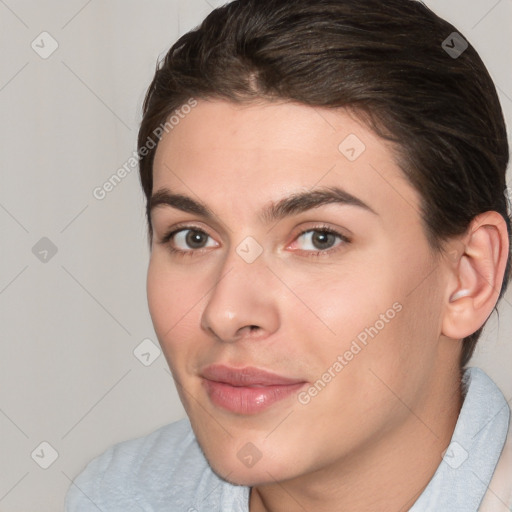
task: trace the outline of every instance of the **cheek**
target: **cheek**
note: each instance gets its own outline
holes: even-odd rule
[[[435,357],[435,342],[438,337],[439,316],[434,306],[436,299],[431,293],[438,286],[435,273],[430,274],[432,267],[416,255],[416,264],[420,269],[408,269],[399,258],[391,258],[383,263],[382,250],[379,267],[369,261],[357,268],[341,272],[317,286],[318,282],[305,283],[299,293],[307,299],[312,311],[317,312],[316,318],[309,314],[302,319],[303,332],[308,332],[312,341],[308,357],[318,378],[325,372],[335,373],[340,389],[350,389],[354,396],[361,396],[364,389],[372,389],[370,396],[379,396],[373,390],[373,386],[382,387],[378,375],[387,383],[396,383],[398,387],[415,372],[419,373],[431,364]],[[430,276],[419,284],[419,276]],[[329,380],[329,373],[324,380]]]
[[[389,285],[381,269],[374,269],[363,261],[357,265],[345,264],[324,275],[319,275],[317,279],[310,277],[294,288],[297,296],[304,297],[304,301],[310,309],[296,319],[303,323],[307,333],[313,333],[328,351],[328,347],[337,352],[348,350],[353,340],[358,339],[363,343],[376,333],[375,325],[379,334],[386,330],[397,314],[393,306],[398,296]],[[291,275],[288,282],[293,282]]]
[[[336,324],[341,334],[338,339],[325,345],[317,342],[316,349],[309,352],[308,359],[314,368],[310,387],[299,398],[299,409],[304,416],[304,420],[314,437],[327,436],[331,438],[330,448],[343,450],[360,443],[362,439],[368,438],[397,424],[407,416],[408,410],[403,404],[416,403],[424,371],[420,339],[412,339],[410,329],[414,314],[407,303],[391,303],[391,308],[383,307],[382,312],[388,322],[373,314],[361,315],[356,322],[350,314],[343,314],[344,322]],[[328,449],[324,455],[329,458]],[[316,457],[313,449],[311,456]],[[343,437],[338,435],[343,430]]]
[[[162,347],[172,347],[172,340],[187,338],[183,333],[190,329],[190,325],[193,319],[197,320],[194,314],[197,309],[202,295],[193,280],[189,279],[187,275],[173,269],[169,264],[164,262],[162,257],[157,255],[153,256],[149,264],[147,278],[147,293],[148,305],[154,328]]]

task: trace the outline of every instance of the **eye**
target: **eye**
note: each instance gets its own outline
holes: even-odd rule
[[[294,242],[294,244],[297,244],[299,249],[307,252],[314,253],[311,255],[318,255],[321,253],[326,253],[336,249],[340,245],[351,242],[348,238],[335,230],[325,226],[314,228],[301,232]]]
[[[204,231],[194,226],[181,227],[173,229],[162,238],[159,243],[168,246],[170,252],[180,256],[193,256],[200,253],[204,249],[214,247],[218,247],[218,243]],[[301,251],[308,253],[308,256],[317,256],[327,254],[336,251],[338,246],[350,243],[348,238],[332,228],[325,226],[319,226],[301,232],[296,238],[290,247],[297,248]],[[291,247],[297,245],[299,247]]]
[[[219,245],[205,232],[195,227],[189,226],[191,227],[182,227],[178,229],[175,229],[164,236],[160,243],[168,245],[171,252],[184,254],[193,255],[193,253],[205,248],[214,247]]]

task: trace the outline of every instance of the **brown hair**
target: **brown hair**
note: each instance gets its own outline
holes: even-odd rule
[[[443,242],[466,231],[472,219],[478,214],[492,210],[499,212],[506,220],[509,237],[511,232],[505,175],[509,157],[506,127],[496,89],[486,67],[471,44],[463,51],[465,41],[452,25],[415,0],[236,0],[211,12],[198,27],[179,38],[160,62],[146,95],[138,140],[141,182],[147,201],[148,237],[152,240],[149,204],[152,191],[152,169],[156,143],[148,151],[148,143],[174,112],[192,98],[222,98],[237,102],[265,99],[289,100],[312,106],[349,109],[355,112],[379,135],[395,143],[397,159],[404,174],[421,196],[421,215],[426,235],[435,253],[441,255]],[[460,363],[462,368],[469,362],[483,327],[464,339]],[[511,274],[510,252],[499,298],[504,294]],[[457,43],[462,52],[459,56],[449,52]]]

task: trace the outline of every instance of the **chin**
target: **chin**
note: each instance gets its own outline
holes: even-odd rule
[[[231,465],[223,463],[217,464],[210,463],[210,466],[215,473],[221,478],[234,485],[252,487],[275,483],[277,481],[287,480],[273,470],[272,466],[265,465],[263,461],[259,461],[256,465],[251,468],[240,467],[242,464],[235,464]]]
[[[251,486],[270,484],[291,479],[300,475],[299,466],[304,467],[305,461],[300,457],[301,450],[293,450],[294,440],[279,437],[275,439],[268,438],[268,432],[272,430],[261,418],[253,418],[255,424],[259,419],[261,427],[256,428],[250,418],[245,418],[241,424],[227,423],[224,419],[212,422],[211,415],[205,416],[203,410],[199,411],[194,407],[187,411],[197,441],[203,454],[212,470],[221,478],[235,485]],[[269,424],[275,426],[277,422],[274,417]],[[222,423],[226,425],[229,431],[222,427]]]
[[[206,446],[206,451],[202,446],[201,449],[211,468],[218,476],[231,484],[250,487],[268,484],[272,484],[278,481],[284,481],[299,476],[295,474],[297,468],[281,462],[270,455],[266,456],[257,450],[254,446],[249,443],[244,444],[241,449],[235,449],[236,443],[232,443],[229,447],[225,447],[221,450],[215,449],[219,447]],[[290,472],[295,470],[293,474]]]

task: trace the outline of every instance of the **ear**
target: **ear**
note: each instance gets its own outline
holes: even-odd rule
[[[505,219],[498,213],[494,211],[489,211],[479,215],[473,219],[465,235],[458,241],[453,243],[448,264],[450,275],[446,292],[446,300],[441,333],[450,338],[457,339],[462,339],[472,334],[482,326],[490,315],[497,302],[503,281],[509,250],[509,239]]]

